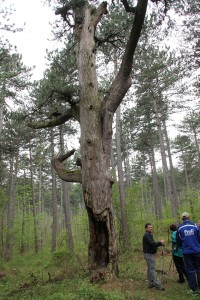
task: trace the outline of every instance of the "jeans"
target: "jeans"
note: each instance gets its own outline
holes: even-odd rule
[[[200,253],[193,253],[191,254],[183,254],[184,261],[185,265],[186,272],[188,277],[188,282],[190,287],[193,291],[200,290]]]
[[[144,253],[144,257],[146,261],[147,265],[147,274],[148,284],[149,288],[151,286],[160,287],[161,285],[161,283],[157,276],[156,272],[155,263],[155,256],[154,254]]]

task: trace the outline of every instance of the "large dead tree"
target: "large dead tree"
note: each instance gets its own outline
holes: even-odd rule
[[[74,150],[51,161],[60,178],[65,181],[72,182],[80,182],[82,186],[85,204],[88,213],[90,237],[89,248],[89,264],[90,278],[92,282],[114,277],[118,274],[117,250],[112,201],[112,186],[113,182],[110,171],[112,128],[113,116],[131,85],[131,73],[134,53],[140,36],[145,17],[148,0],[138,0],[137,6],[131,8],[126,0],[121,0],[126,11],[134,15],[132,27],[126,46],[119,70],[109,90],[104,99],[101,99],[98,87],[96,69],[96,57],[95,30],[104,15],[108,13],[107,8],[107,2],[102,2],[97,8],[85,1],[79,0],[80,1],[73,0],[65,4],[65,6],[56,10],[56,15],[61,15],[68,26],[70,18],[74,17],[74,31],[76,42],[77,68],[80,88],[79,103],[71,105],[70,109],[52,120],[43,122],[32,123],[31,126],[35,128],[42,128],[59,125],[72,118],[79,120],[81,131],[81,159],[79,163],[81,170],[73,171],[69,171],[64,168],[63,162],[74,153]]]

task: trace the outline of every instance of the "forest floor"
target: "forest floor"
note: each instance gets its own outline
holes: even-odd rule
[[[158,273],[165,287],[165,291],[160,291],[154,288],[150,289],[147,288],[146,273],[146,265],[141,251],[137,250],[129,254],[119,255],[119,277],[111,282],[96,284],[89,283],[89,275],[87,271],[87,254],[71,255],[61,251],[53,254],[42,253],[42,254],[14,258],[10,263],[0,262],[0,300],[12,299],[21,300],[93,300],[160,300],[176,300],[200,299],[200,295],[196,295],[192,294],[188,287],[187,283],[179,284],[177,282],[178,277],[169,252],[162,256],[159,250],[156,258]]]

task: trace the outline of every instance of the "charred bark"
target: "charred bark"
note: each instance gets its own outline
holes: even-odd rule
[[[88,214],[90,234],[89,251],[89,264],[90,278],[91,282],[96,282],[107,279],[111,279],[118,275],[117,247],[116,246],[115,231],[113,221],[113,210],[107,210],[99,217],[94,215],[93,211],[89,207],[87,210]]]

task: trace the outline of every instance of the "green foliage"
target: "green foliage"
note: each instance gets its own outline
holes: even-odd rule
[[[69,185],[69,193],[71,206],[74,212],[78,211],[81,204],[83,207],[84,203],[83,205],[82,192],[81,185],[79,184],[73,183]]]
[[[47,298],[45,299],[52,300],[65,300],[66,299],[66,295],[63,294],[59,292],[55,292],[57,293],[54,293]]]
[[[1,62],[0,67],[0,81],[1,93],[0,102],[4,104],[6,108],[6,104],[5,99],[9,99],[13,101],[19,105],[19,104],[23,104],[23,100],[22,102],[23,97],[21,93],[21,92],[25,90],[29,87],[31,86],[30,81],[30,73],[31,69],[26,67],[23,63],[22,60],[22,56],[16,52],[15,53],[11,53],[10,49],[4,48],[0,48],[0,58]]]
[[[52,260],[53,264],[57,266],[61,266],[64,262],[68,264],[73,264],[74,257],[72,253],[66,251],[60,250],[61,251],[56,251],[52,253]]]
[[[5,189],[3,188],[1,188],[0,191],[0,209],[3,209],[5,206],[8,200],[7,198],[7,194]]]
[[[62,265],[58,267],[56,259],[54,266],[52,263],[52,257],[47,251],[41,255],[34,255],[14,259],[13,261],[2,265],[6,276],[0,279],[0,299],[5,300],[27,300],[31,299],[36,300],[113,300],[143,300],[150,299],[159,300],[161,296],[161,292],[154,289],[148,289],[146,281],[146,266],[142,252],[137,250],[119,256],[119,266],[120,270],[119,277],[109,282],[98,285],[89,283],[85,275],[75,268],[73,273],[70,277],[63,273]],[[171,259],[171,254],[165,253],[163,261],[163,269],[167,272],[167,276],[161,278],[168,281],[164,283],[167,289],[162,294],[162,300],[180,300],[178,299],[188,300],[188,289],[187,284],[183,284],[180,288],[176,282],[178,275],[174,272],[172,268],[169,270]],[[158,249],[158,254],[156,260],[158,269],[160,267],[161,259]],[[60,259],[63,255],[58,253],[54,256]],[[48,279],[48,273],[51,273],[51,280]],[[46,263],[49,267],[44,266]],[[193,295],[190,295],[192,300]],[[34,278],[31,274],[35,276]]]
[[[79,211],[79,213],[74,215],[72,222],[72,229],[74,238],[74,242],[76,246],[77,251],[87,251],[86,248],[87,250],[89,239],[88,218],[87,213],[85,209],[81,208]]]
[[[33,254],[35,251],[35,245],[34,226],[34,222],[32,210],[29,210],[27,204],[24,216],[21,214],[16,214],[16,220],[14,226],[14,234],[15,240],[14,247],[13,251],[14,255],[19,255],[22,243],[24,244],[24,248],[25,252],[24,255],[28,253],[29,254]],[[37,226],[38,232],[38,236],[42,236],[43,249],[45,248],[49,249],[50,248],[51,232],[51,228],[46,228],[45,231],[45,235],[44,232],[43,225],[42,225],[44,221],[47,217],[46,213],[38,213],[36,217]],[[23,221],[25,226],[23,234],[22,233],[22,225]],[[51,222],[51,218],[49,218],[50,223]]]
[[[141,247],[138,242],[140,241],[141,234],[143,233],[144,223],[146,223],[146,221],[148,217],[148,208],[145,212],[144,207],[144,201],[142,191],[143,186],[139,183],[133,183],[131,187],[127,190],[127,198],[126,196],[127,210],[129,226],[131,234],[131,240],[132,246],[137,247]]]
[[[122,300],[125,298],[121,296],[116,292],[105,292],[100,290],[96,287],[92,287],[92,286],[87,284],[83,284],[77,291],[75,296],[76,297],[71,299],[94,300]]]
[[[173,224],[174,221],[171,207],[170,201],[168,200],[166,200],[165,207],[163,209],[163,219],[166,220],[164,219],[171,220]]]
[[[23,178],[17,178],[16,205],[16,215],[14,231],[14,259],[9,265],[2,265],[1,269],[8,271],[8,276],[1,279],[0,286],[6,295],[10,289],[15,290],[16,283],[19,287],[28,282],[31,286],[26,289],[20,289],[13,295],[18,299],[118,299],[148,299],[146,291],[137,291],[133,293],[125,293],[125,298],[116,292],[106,291],[100,286],[94,286],[84,282],[83,270],[85,266],[87,249],[89,240],[88,221],[82,200],[81,186],[73,183],[70,187],[70,202],[73,212],[72,227],[75,250],[79,256],[66,251],[66,230],[60,226],[57,241],[59,250],[52,253],[51,258],[49,248],[51,237],[52,218],[50,213],[51,205],[50,176],[50,158],[48,147],[49,139],[43,136],[34,140],[34,191],[36,199],[36,210],[39,211],[38,207],[39,189],[37,184],[40,179],[37,172],[40,166],[45,174],[42,181],[43,185],[42,196],[45,212],[38,212],[36,220],[38,228],[38,234],[42,241],[41,257],[33,256],[19,258],[21,243],[25,243],[26,253],[32,254],[34,250],[34,225],[30,202],[32,193],[29,176],[29,162],[26,156],[21,157],[22,163],[19,168],[19,174],[25,172],[25,183]],[[163,220],[157,220],[154,213],[154,204],[152,199],[151,176],[147,174],[150,145],[149,140],[153,142],[154,148],[159,145],[156,129],[155,114],[152,103],[152,92],[158,97],[158,107],[164,109],[163,117],[168,118],[169,108],[174,108],[172,98],[168,101],[162,94],[166,95],[169,89],[174,88],[174,83],[183,75],[182,60],[178,60],[176,55],[167,48],[161,51],[159,47],[153,47],[153,43],[144,45],[138,50],[138,57],[134,60],[137,103],[135,108],[128,111],[124,132],[129,134],[124,141],[129,140],[128,150],[133,150],[137,151],[136,157],[137,161],[132,163],[131,169],[132,185],[126,189],[126,206],[132,244],[134,261],[129,255],[120,265],[120,277],[144,283],[144,274],[139,270],[141,265],[137,264],[145,222],[151,222],[154,226],[155,236],[167,238],[169,225],[174,222],[169,201],[163,204]],[[76,60],[74,53],[75,42],[70,33],[69,43],[62,52],[48,53],[50,67],[45,73],[44,79],[37,84],[32,95],[36,104],[32,111],[37,113],[37,117],[53,118],[56,114],[60,114],[67,110],[70,106],[75,107],[78,102],[79,89],[77,77]],[[0,101],[4,103],[5,118],[14,120],[6,124],[6,149],[10,149],[10,141],[15,137],[13,144],[19,146],[23,145],[21,137],[33,138],[32,133],[24,128],[20,118],[20,114],[7,113],[5,98],[18,99],[18,104],[24,105],[19,96],[21,91],[28,87],[29,71],[23,64],[20,55],[2,47],[0,51],[1,64],[0,69],[0,82],[2,97]],[[200,204],[199,187],[199,169],[196,165],[197,161],[197,150],[191,138],[186,136],[177,146],[178,151],[182,150],[181,146],[187,145],[180,157],[182,165],[177,172],[179,176],[184,178],[184,171],[188,171],[190,180],[194,188],[183,189],[186,180],[179,181],[180,201],[180,211],[189,211],[194,220],[199,219]],[[96,28],[97,44],[106,55],[104,60],[108,63],[112,54],[111,47],[115,43],[121,51],[134,17],[131,13],[125,18],[125,11],[120,9],[117,3],[112,2],[111,13],[106,15],[101,25]],[[120,243],[123,233],[121,229],[121,215],[119,201],[119,187],[117,183],[113,185],[113,197],[117,228],[117,237]],[[189,133],[194,125],[199,129],[199,120],[198,112],[194,120],[191,116],[185,120]],[[63,272],[63,282],[58,280],[48,282],[47,272],[54,274]],[[5,209],[8,196],[4,189],[0,189],[2,215]],[[38,285],[33,287],[29,272],[33,272],[36,276]],[[103,97],[112,80],[107,78],[104,89],[100,91]],[[59,182],[57,188],[58,204],[62,203],[62,196]],[[162,187],[164,180],[164,175],[160,173],[158,179]],[[71,135],[77,131],[70,126],[66,128]],[[5,228],[2,228],[2,244],[5,244]],[[23,220],[25,224],[25,231],[23,235],[21,230]],[[155,13],[149,22],[157,20]],[[25,216],[21,215],[23,206],[25,206]],[[63,213],[61,208],[58,213],[63,219]],[[78,282],[64,280],[76,278]],[[15,265],[18,273],[12,272]],[[149,36],[153,35],[153,31],[149,30]],[[10,185],[6,182],[7,191]],[[26,146],[22,149],[27,151]],[[70,287],[69,292],[65,289]]]
[[[196,221],[200,219],[200,213],[199,215],[200,207],[200,198],[199,191],[193,188],[189,188],[184,190],[181,192],[181,211],[187,211],[191,214],[190,215],[191,220]]]

